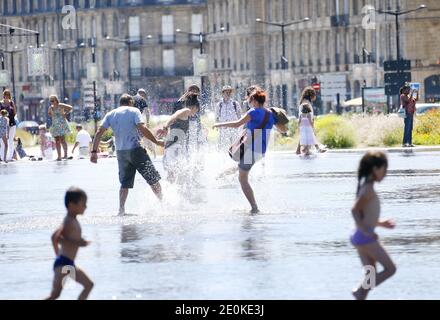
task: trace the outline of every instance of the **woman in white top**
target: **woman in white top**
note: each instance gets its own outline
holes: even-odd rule
[[[300,116],[301,118],[301,113],[304,105],[308,105],[311,111],[310,114],[312,120],[314,116],[313,111],[313,107],[312,105],[315,100],[316,102],[316,91],[311,87],[307,87],[303,90],[301,98],[299,110],[300,112]],[[319,148],[321,147],[315,137],[316,141],[314,145],[316,149],[319,153],[323,153],[327,151],[326,149]],[[300,130],[300,140],[298,144],[296,152],[297,154],[301,154],[301,146],[303,145],[301,141],[301,136],[302,134]]]

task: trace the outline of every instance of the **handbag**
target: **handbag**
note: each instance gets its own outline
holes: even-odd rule
[[[243,159],[246,149],[247,149],[248,141],[247,129],[244,129],[237,140],[237,141],[232,144],[229,149],[229,154],[232,159],[237,162],[239,162]],[[256,129],[260,130],[264,128],[268,122],[269,121],[270,111],[266,110],[265,116],[260,126]],[[252,134],[253,136],[254,132],[252,129]]]
[[[401,104],[400,107],[397,113],[399,117],[405,119],[406,117],[406,111],[405,109]]]

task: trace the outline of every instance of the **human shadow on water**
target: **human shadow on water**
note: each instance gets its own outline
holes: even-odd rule
[[[8,163],[0,162],[0,176],[3,175],[14,175],[18,173],[17,167],[13,164],[15,163]]]

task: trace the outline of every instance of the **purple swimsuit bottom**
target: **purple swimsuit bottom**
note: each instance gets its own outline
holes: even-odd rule
[[[376,242],[377,240],[367,235],[363,232],[358,229],[352,234],[352,235],[350,239],[352,244],[356,246],[363,245],[365,245]],[[370,228],[368,231],[371,233],[375,232],[374,231],[374,228]]]

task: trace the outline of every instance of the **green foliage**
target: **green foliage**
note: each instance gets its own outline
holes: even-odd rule
[[[440,145],[440,110],[432,110],[420,116],[417,116],[416,120],[415,129],[413,135],[413,142],[417,145]]]
[[[386,130],[383,135],[382,140],[383,145],[389,147],[391,147],[402,144],[403,134],[403,127],[392,130]]]
[[[352,126],[350,125],[349,120],[343,117],[335,115],[330,115],[319,118],[315,122],[315,126],[318,138],[319,141],[328,147],[337,149],[346,148],[351,148],[356,145],[355,132]]]

